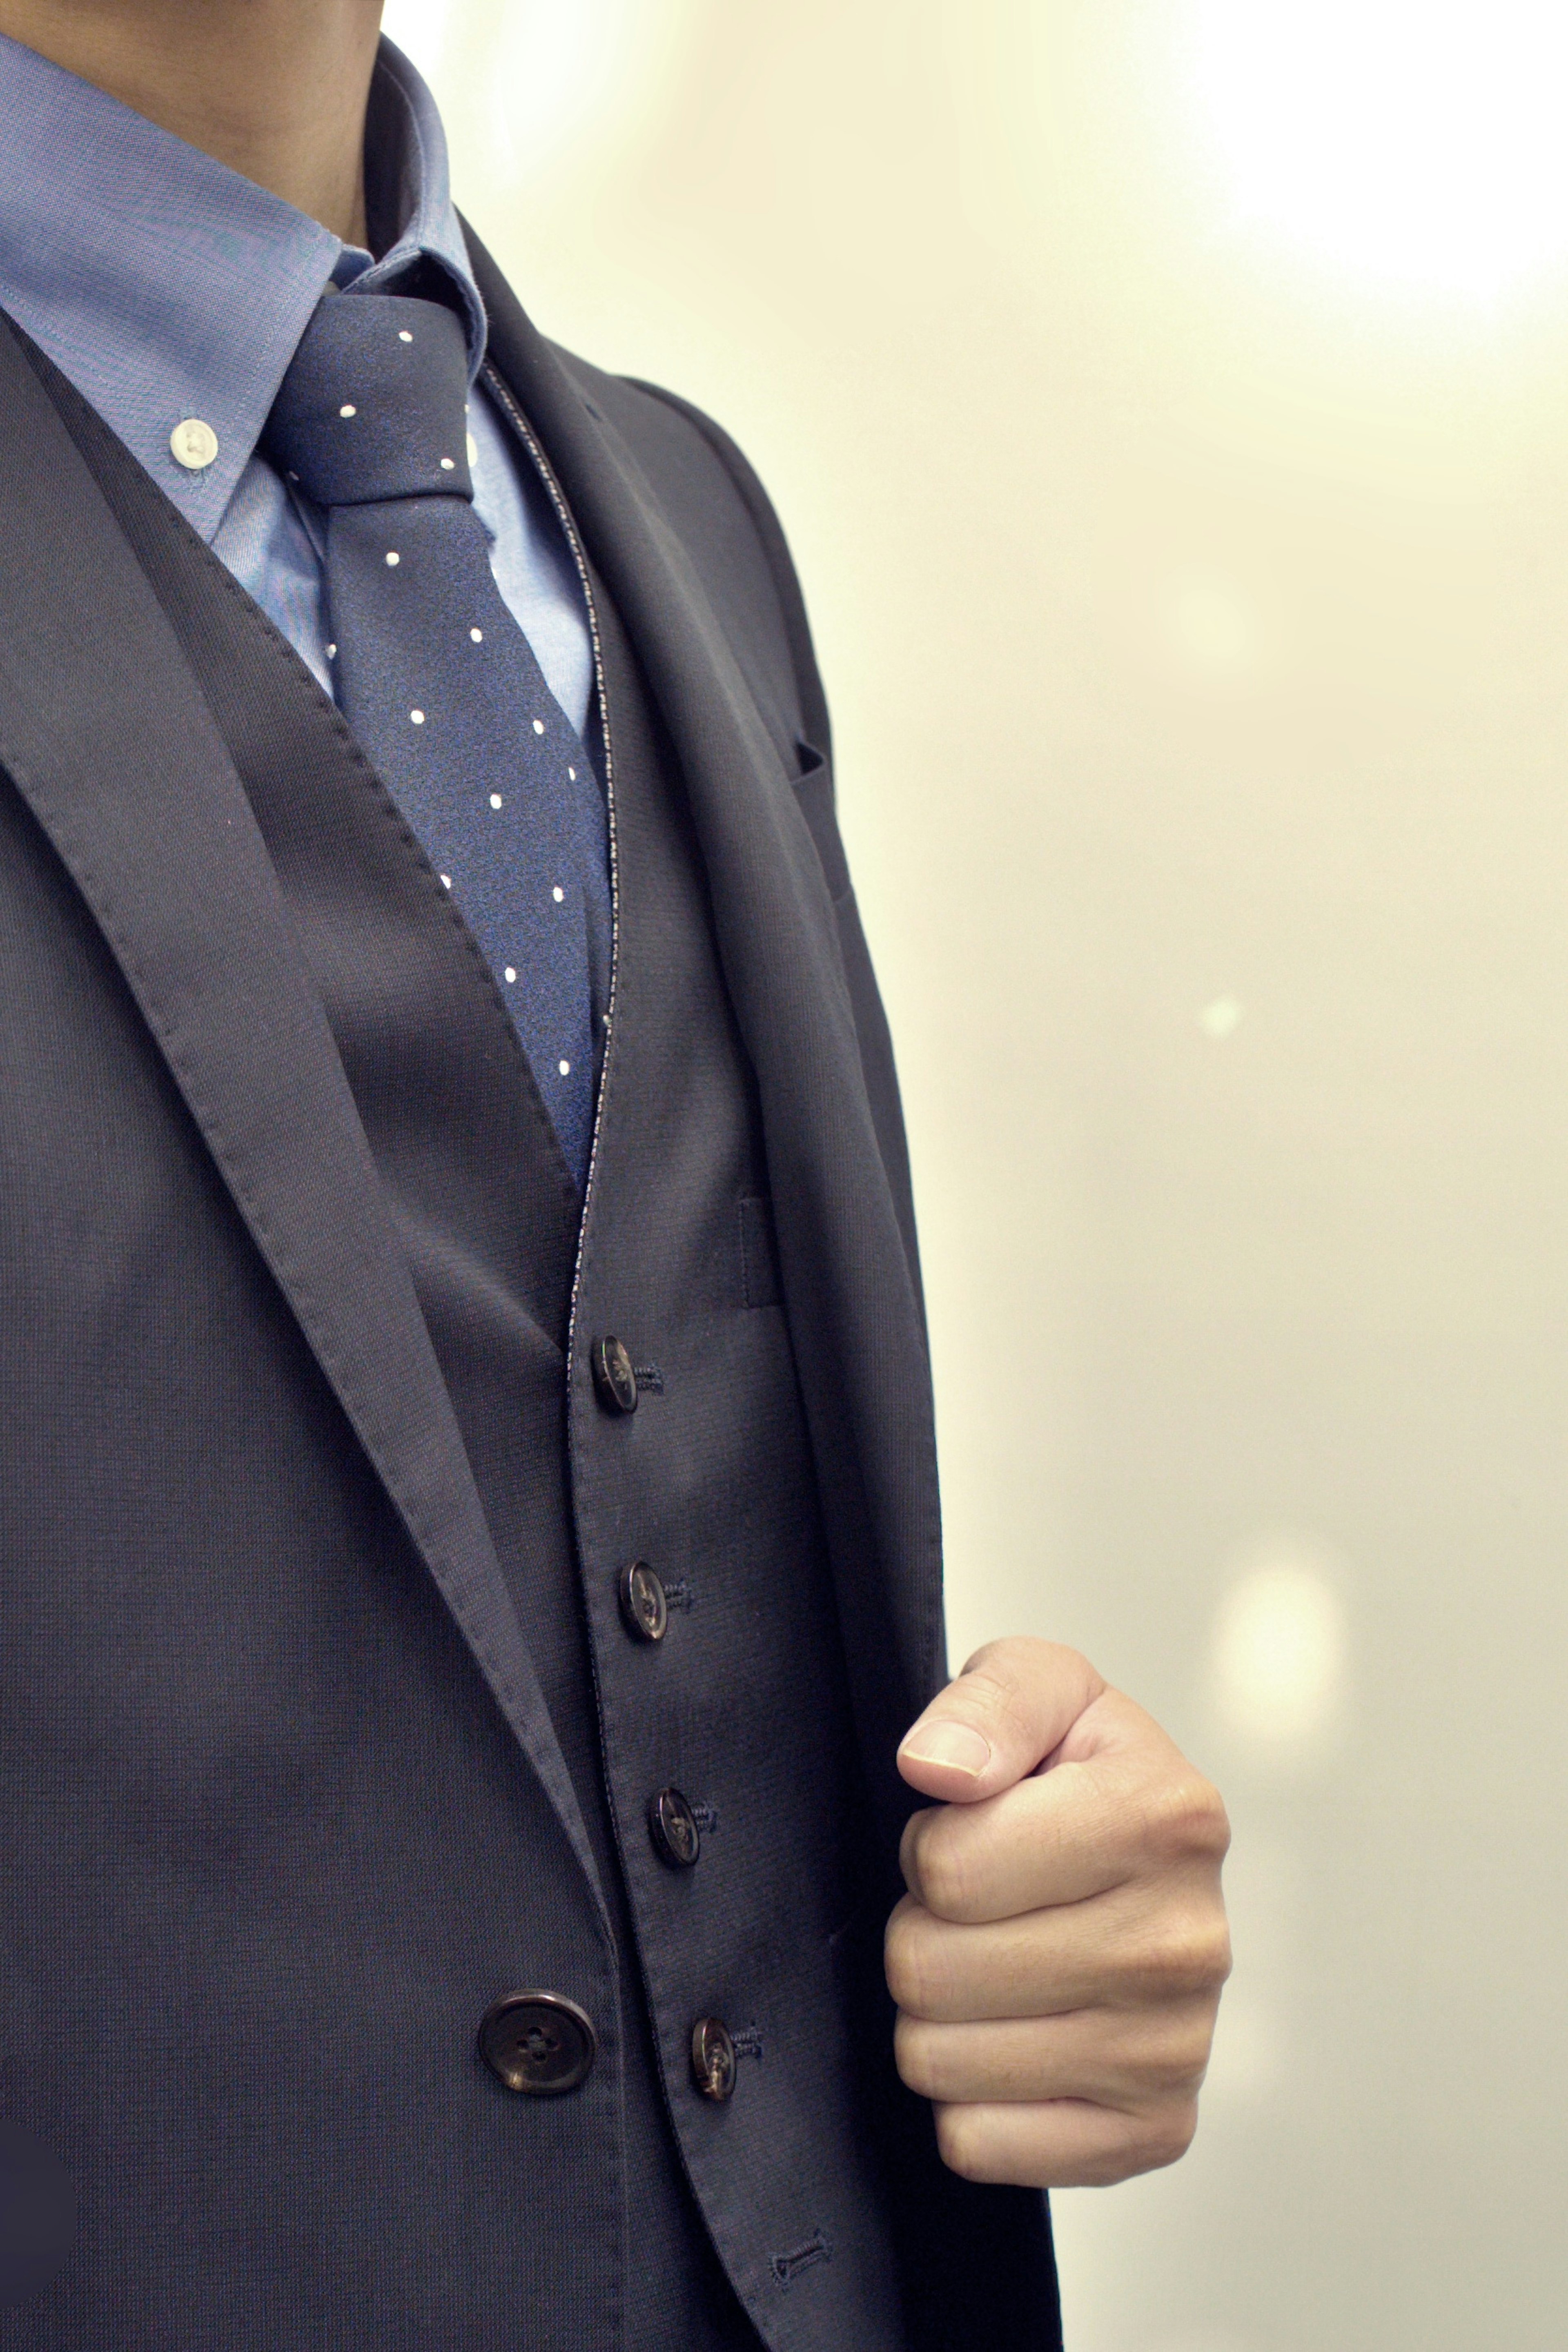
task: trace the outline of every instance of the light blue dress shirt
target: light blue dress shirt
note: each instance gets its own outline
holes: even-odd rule
[[[329,280],[347,295],[384,290],[424,257],[451,277],[468,321],[471,381],[483,362],[486,325],[450,194],[445,139],[434,99],[406,58],[383,40],[371,118],[377,180],[401,192],[399,236],[378,259],[35,52],[0,35],[0,303],[111,427],[331,692],[319,514],[293,493],[256,447],[287,367]],[[489,531],[497,587],[528,638],[553,695],[580,733],[585,727],[593,677],[591,646],[576,568],[550,501],[479,383],[470,401],[475,508]],[[170,442],[175,426],[194,417],[212,428],[216,454],[197,471],[178,463]]]

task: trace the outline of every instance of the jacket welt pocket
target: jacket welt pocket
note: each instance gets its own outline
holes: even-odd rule
[[[851,881],[836,819],[832,766],[822,751],[802,739],[796,744],[800,771],[795,782],[795,794],[811,834],[832,899],[837,903],[849,893]]]

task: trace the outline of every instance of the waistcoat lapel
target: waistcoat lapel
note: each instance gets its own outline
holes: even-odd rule
[[[470,254],[490,320],[490,357],[543,443],[591,555],[625,621],[677,751],[709,880],[724,976],[758,1084],[790,1326],[824,1501],[868,1778],[885,1831],[895,1834],[913,1801],[893,1768],[895,1744],[942,1675],[939,1508],[924,1334],[866,1089],[831,899],[789,772],[710,602],[633,455],[526,318],[491,260],[469,233]]]
[[[89,907],[255,1242],[541,1780],[604,1909],[587,1833],[496,1556],[440,1373],[341,1064],[239,777],[170,626],[90,472],[11,329],[0,320],[0,757]]]

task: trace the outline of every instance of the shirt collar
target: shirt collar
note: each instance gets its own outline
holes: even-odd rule
[[[329,281],[353,293],[388,290],[421,263],[435,263],[449,278],[468,331],[471,376],[483,361],[486,321],[450,194],[445,138],[433,97],[409,61],[384,38],[378,56],[366,133],[367,171],[396,237],[377,261],[272,194],[20,44],[0,35],[0,304],[88,399],[205,541],[211,541],[259,437],[288,364]],[[213,428],[218,453],[201,471],[176,462],[169,440],[175,425],[195,416]]]

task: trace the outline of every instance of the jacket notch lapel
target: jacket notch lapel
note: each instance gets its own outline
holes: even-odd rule
[[[942,1674],[940,1517],[922,1318],[870,1108],[831,897],[790,772],[709,597],[631,450],[524,314],[471,230],[468,249],[490,321],[490,354],[554,466],[594,565],[614,597],[677,751],[710,887],[721,961],[758,1084],[792,1336],[828,1520],[829,1537],[868,1779],[891,1847],[913,1801],[893,1766],[896,1743]]]
[[[33,811],[92,912],[256,1244],[539,1778],[608,1923],[585,1827],[497,1558],[443,1381],[345,1077],[240,780],[166,618],[14,330],[0,325],[0,761]]]

